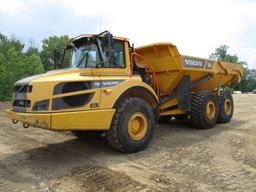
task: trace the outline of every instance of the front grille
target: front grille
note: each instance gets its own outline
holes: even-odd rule
[[[17,84],[14,86],[13,97],[13,110],[19,112],[26,112],[26,109],[31,107],[31,101],[27,99],[27,94],[32,92],[32,87],[31,85],[23,84]]]

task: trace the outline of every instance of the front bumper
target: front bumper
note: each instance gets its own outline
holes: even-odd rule
[[[21,123],[34,127],[55,130],[107,130],[110,128],[113,116],[115,112],[115,109],[105,109],[103,110],[78,111],[72,112],[47,113],[25,113],[15,112],[11,110],[6,111],[8,117],[13,120],[23,122]]]

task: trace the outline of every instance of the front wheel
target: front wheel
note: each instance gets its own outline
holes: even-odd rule
[[[116,109],[116,112],[113,118],[111,128],[106,132],[106,136],[109,143],[112,147],[119,151],[128,153],[141,151],[141,150],[145,149],[151,140],[153,135],[154,123],[154,114],[152,109],[150,105],[145,101],[141,99],[133,97],[127,98],[118,105]]]

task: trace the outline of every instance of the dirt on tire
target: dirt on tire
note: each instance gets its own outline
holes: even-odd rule
[[[243,94],[234,96],[235,109],[232,121],[226,124],[217,124],[213,129],[195,129],[188,120],[178,121],[174,119],[166,124],[156,126],[152,142],[144,151],[131,154],[123,154],[112,149],[107,143],[104,137],[90,139],[82,141],[74,137],[68,132],[56,132],[34,128],[23,129],[21,124],[14,125],[5,116],[5,110],[11,106],[8,102],[0,103],[0,191],[26,191],[30,192],[39,191],[45,192],[88,191],[182,191],[243,191],[252,192],[256,191],[256,95]]]

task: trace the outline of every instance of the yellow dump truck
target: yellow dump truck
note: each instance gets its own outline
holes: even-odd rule
[[[66,69],[50,71],[40,75],[30,77],[17,81],[14,86],[12,109],[7,110],[7,114],[14,123],[22,122],[23,127],[37,127],[56,131],[60,130],[70,131],[79,138],[85,138],[104,135],[112,147],[119,151],[126,152],[135,152],[145,149],[152,137],[156,120],[163,124],[172,118],[181,119],[189,118],[195,127],[202,128],[211,128],[217,123],[226,123],[231,120],[234,108],[233,99],[229,92],[222,91],[220,86],[241,81],[242,75],[242,65],[181,55],[175,45],[168,43],[157,43],[136,48],[131,47],[127,38],[115,37],[107,31],[100,34],[88,35],[81,35],[70,40],[66,45],[66,50],[72,52],[70,68]]]

